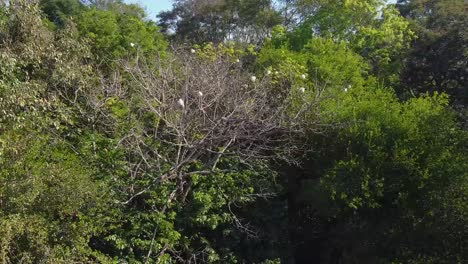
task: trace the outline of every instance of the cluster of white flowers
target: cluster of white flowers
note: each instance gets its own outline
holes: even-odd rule
[[[268,69],[266,72],[266,75],[270,75],[271,73],[270,69],[269,71]]]
[[[250,80],[253,82],[256,82],[257,79],[256,76],[251,76]]]
[[[301,93],[305,93],[305,88],[304,87],[300,87],[299,90]]]
[[[194,53],[195,55],[196,51],[195,49],[191,49],[190,51],[193,55]]]
[[[307,76],[304,74],[302,74],[301,77],[304,81],[305,80]]]

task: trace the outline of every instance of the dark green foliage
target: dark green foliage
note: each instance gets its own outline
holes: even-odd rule
[[[41,0],[40,3],[41,8],[46,16],[48,20],[56,24],[57,26],[62,27],[64,26],[66,22],[70,17],[74,17],[78,15],[85,8],[82,3],[78,0]]]
[[[454,114],[446,108],[448,100],[445,96],[423,97],[400,104],[390,90],[353,88],[347,93],[341,95],[339,100],[328,102],[324,107],[326,118],[342,125],[329,131],[323,136],[315,137],[317,152],[306,161],[305,166],[310,168],[299,180],[297,208],[299,217],[299,228],[317,232],[316,237],[300,237],[310,247],[323,246],[322,252],[309,255],[307,247],[299,247],[297,256],[303,259],[309,257],[317,261],[328,263],[336,258],[347,263],[377,262],[390,263],[394,262],[415,263],[461,263],[465,256],[464,228],[456,229],[466,224],[466,218],[461,215],[465,184],[468,170],[465,152],[466,132],[461,130],[455,122]],[[452,199],[457,210],[449,209],[446,201]],[[321,238],[326,241],[324,246]]]
[[[402,93],[407,93],[444,92],[451,96],[451,100],[457,107],[465,107],[468,101],[468,81],[467,77],[468,61],[468,14],[466,1],[460,0],[449,1],[445,0],[415,0],[413,1],[399,1],[397,6],[405,17],[409,18],[418,37],[413,43],[410,53],[406,61],[402,77],[403,87]]]

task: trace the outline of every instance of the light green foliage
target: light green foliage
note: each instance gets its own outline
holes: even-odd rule
[[[360,28],[364,26],[370,26],[375,23],[379,9],[383,4],[383,0],[334,0],[330,1],[326,0],[307,0],[303,1],[296,1],[294,7],[301,16],[303,22],[295,28],[290,36],[293,49],[300,49],[306,44],[308,40],[314,36],[319,36],[331,38],[335,40],[352,40],[357,32],[359,33]]]
[[[312,80],[320,83],[320,85],[344,89],[349,87],[362,87],[366,81],[368,66],[362,57],[361,57],[350,49],[345,42],[336,43],[332,39],[312,38],[303,49],[303,56],[307,59],[308,73]]]
[[[164,53],[167,45],[154,22],[144,20],[142,16],[144,14],[143,10],[136,6],[125,7],[118,3],[113,9],[107,10],[103,10],[92,7],[85,10],[80,13],[76,22],[81,35],[90,39],[93,47],[93,53],[101,60],[111,60],[139,53],[146,56]]]
[[[1,262],[6,263],[31,263],[55,261],[59,262],[79,259],[93,253],[88,246],[88,242],[91,236],[97,234],[99,222],[92,221],[90,217],[95,207],[99,205],[99,183],[92,180],[90,172],[76,155],[67,150],[66,146],[49,138],[35,134],[23,135],[18,131],[13,130],[8,134],[3,134],[0,139],[2,143],[0,162],[1,166],[0,175],[0,195],[1,199],[0,226]]]
[[[390,86],[398,84],[398,80],[402,62],[402,58],[414,37],[413,31],[409,29],[409,22],[398,14],[394,7],[384,6],[384,2],[379,0],[359,1],[340,1],[298,1],[295,7],[299,10],[311,10],[310,14],[305,11],[303,22],[288,34],[289,46],[294,50],[301,50],[313,38],[319,36],[331,39],[337,42],[345,41],[353,51],[361,55],[371,66],[373,74]]]
[[[119,54],[120,50],[118,50],[120,42],[119,26],[117,22],[117,15],[110,11],[100,10],[93,8],[88,11],[81,14],[78,24],[80,31],[94,43],[94,53],[105,57],[106,55],[111,58]]]
[[[330,179],[341,177],[352,182],[342,181],[343,187],[357,193],[340,193],[339,189],[334,191],[343,199],[349,202],[350,206],[356,208],[362,206],[362,202],[369,200],[368,206],[373,207],[378,206],[378,197],[383,197],[385,175],[378,176],[380,171],[385,172],[386,164],[381,162],[394,159],[402,167],[400,171],[413,172],[417,175],[410,176],[402,173],[403,180],[416,181],[411,184],[416,187],[422,187],[427,176],[424,168],[405,168],[405,166],[417,166],[420,161],[419,153],[432,153],[437,156],[441,156],[438,152],[418,150],[410,138],[418,139],[423,135],[415,134],[422,128],[419,119],[426,119],[425,115],[435,115],[444,116],[443,105],[438,106],[438,102],[432,104],[429,100],[419,99],[419,102],[410,101],[405,105],[399,104],[391,93],[379,90],[366,92],[361,89],[353,89],[347,94],[342,96],[344,101],[338,101],[339,105],[332,103],[329,119],[338,122],[347,122],[347,128],[345,133],[341,133],[338,139],[347,145],[347,159],[338,162],[336,167],[329,175]],[[396,166],[392,164],[391,168],[399,171]],[[387,180],[396,180],[396,176],[394,176]],[[353,200],[359,201],[359,205],[354,204]],[[425,131],[431,136],[435,133]],[[356,184],[351,181],[359,179]],[[414,109],[416,103],[416,106],[422,109]],[[368,183],[371,178],[374,182]]]
[[[86,56],[86,49],[69,37],[74,34],[72,29],[68,29],[57,35],[47,29],[40,18],[37,6],[18,2],[16,7],[5,10],[6,15],[15,19],[9,19],[2,29],[3,44],[15,42],[14,49],[5,46],[1,46],[0,92],[1,96],[0,109],[2,116],[0,120],[0,185],[1,263],[32,263],[49,262],[60,263],[85,259],[94,254],[88,243],[91,237],[99,232],[99,221],[90,220],[104,195],[99,191],[100,183],[94,180],[92,171],[59,135],[66,130],[65,127],[73,123],[74,117],[68,106],[71,98],[80,100],[80,90],[84,89],[88,72],[80,56]],[[71,92],[71,87],[77,90]]]
[[[400,70],[402,66],[402,58],[409,48],[411,41],[415,38],[414,33],[409,26],[409,22],[401,16],[397,10],[393,7],[385,7],[381,12],[382,17],[374,26],[363,26],[359,27],[359,32],[353,41],[355,50],[368,59],[373,68],[374,74],[378,77],[383,78],[387,85],[392,85],[398,84],[399,80]]]
[[[314,37],[308,40],[302,49],[298,51],[290,51],[290,41],[285,34],[284,28],[277,27],[272,37],[261,51],[259,55],[258,63],[264,67],[273,67],[273,70],[279,70],[280,74],[291,79],[296,79],[303,74],[308,74],[307,80],[312,80],[322,86],[344,86],[350,85],[361,86],[364,84],[367,71],[369,67],[362,57],[354,52],[347,42],[337,42],[330,38]]]
[[[162,36],[159,32],[159,28],[152,22],[147,22],[137,17],[126,15],[122,15],[119,20],[120,28],[120,33],[122,37],[120,44],[123,47],[130,49],[131,47],[130,43],[134,43],[137,50],[148,54],[165,53],[166,43]]]
[[[322,97],[336,96],[354,87],[361,87],[368,83],[374,82],[372,78],[368,78],[368,65],[361,56],[357,54],[344,42],[337,43],[328,38],[315,37],[309,40],[302,50],[296,52],[288,49],[288,40],[285,39],[280,27],[276,33],[260,52],[258,58],[257,62],[260,68],[264,68],[271,73],[272,83],[284,89],[285,85],[288,91],[278,91],[278,93],[289,92],[291,96],[291,106],[290,113],[294,115],[302,110],[305,103],[313,104]],[[310,108],[308,112],[310,119],[315,119],[315,108]],[[299,90],[302,88],[306,91],[303,93]]]

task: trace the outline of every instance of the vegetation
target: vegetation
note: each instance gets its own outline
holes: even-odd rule
[[[379,0],[297,0],[174,1],[173,10],[159,14],[159,22],[150,21],[141,7],[116,0],[43,0],[39,1],[13,0],[0,6],[0,263],[465,263],[467,259],[468,191],[468,168],[466,114],[468,66],[467,7],[464,0],[404,0],[391,5]]]

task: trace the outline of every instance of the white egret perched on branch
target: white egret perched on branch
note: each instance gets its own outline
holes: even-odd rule
[[[182,106],[180,107],[185,108],[185,104],[183,99],[180,98],[177,103],[180,105],[178,106]]]

